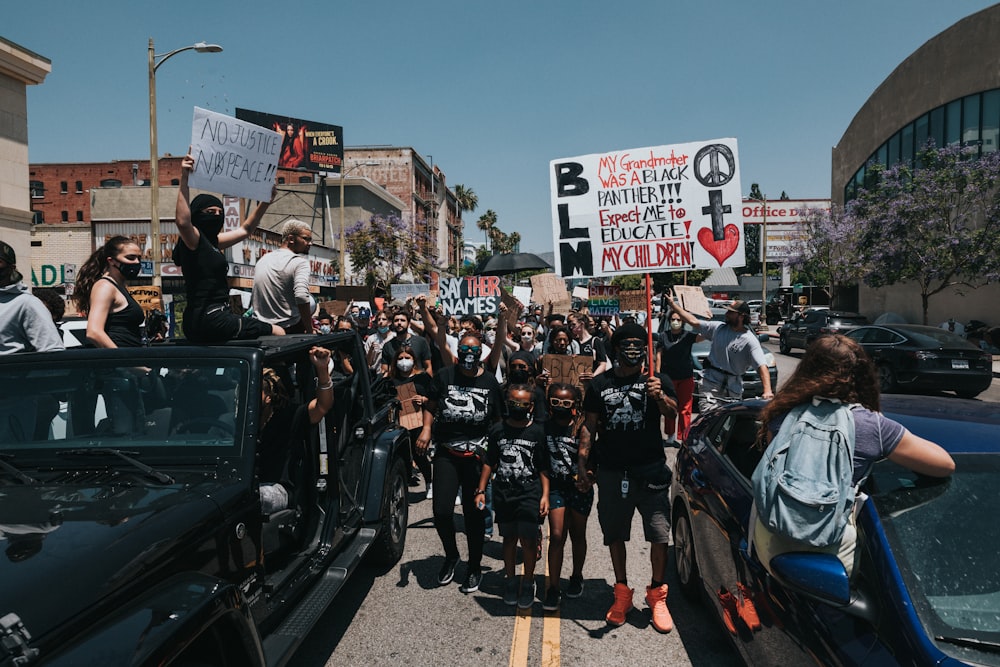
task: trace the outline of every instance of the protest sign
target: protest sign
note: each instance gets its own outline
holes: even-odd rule
[[[189,187],[260,201],[270,201],[272,187],[275,181],[278,158],[282,146],[281,134],[257,125],[195,106],[191,142],[191,154],[196,162],[189,178]]]
[[[399,417],[399,423],[402,428],[410,430],[422,427],[423,422],[422,411],[420,407],[415,404],[414,399],[417,395],[414,383],[408,382],[396,387],[396,393],[401,405]]]
[[[674,294],[679,298],[681,306],[684,310],[696,315],[700,315],[711,320],[712,314],[708,302],[701,287],[699,286],[688,286],[676,285],[673,289]]]
[[[588,295],[588,313],[592,316],[612,316],[620,313],[619,287],[615,285],[590,285]]]
[[[587,300],[589,295],[588,288],[584,286],[574,286],[572,293],[572,297],[575,299]]]
[[[530,278],[534,302],[545,306],[552,304],[552,312],[565,314],[571,309],[572,300],[563,279],[554,273],[545,273],[535,275]]]
[[[623,290],[619,292],[619,301],[620,311],[645,311],[647,303],[645,290]]]
[[[470,314],[483,315],[497,314],[503,293],[498,276],[467,276],[460,278],[441,278],[439,282],[439,299],[444,314],[461,316]]]
[[[550,372],[549,384],[561,383],[574,385],[583,389],[583,385],[579,375],[592,372],[594,359],[588,355],[568,355],[548,354],[541,357],[542,368]]]
[[[419,295],[430,295],[430,284],[391,284],[391,295],[393,300],[405,300],[411,297],[415,297]]]
[[[504,290],[501,297],[502,301],[507,307],[506,320],[507,320],[508,330],[512,330],[516,328],[519,320],[524,308],[523,304],[515,297],[508,293]]]
[[[131,286],[127,288],[131,295],[142,308],[145,314],[154,309],[164,312],[163,307],[161,287],[156,286]]]
[[[349,305],[348,301],[334,300],[319,303],[319,308],[333,317],[337,317],[345,314]]]
[[[744,266],[744,246],[742,206],[736,139],[725,139],[642,148],[553,160],[550,164],[551,201],[556,273],[564,277],[609,276],[639,273]]]
[[[512,289],[513,296],[526,306],[530,305],[532,297],[532,291],[530,287],[526,286],[514,286]]]

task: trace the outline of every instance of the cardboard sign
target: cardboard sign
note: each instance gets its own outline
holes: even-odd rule
[[[573,288],[572,297],[576,299],[587,300],[589,293],[588,288],[583,286],[577,286]]]
[[[347,312],[350,302],[337,300],[319,302],[319,308],[333,317],[337,317],[343,315]]]
[[[127,288],[131,295],[142,308],[144,313],[148,313],[154,309],[164,312],[161,287],[155,286],[131,286]]]
[[[189,187],[260,201],[270,201],[272,187],[275,182],[278,159],[282,144],[281,134],[257,125],[195,106],[191,142],[191,154],[195,160],[195,166],[189,177]]]
[[[555,313],[568,313],[571,307],[572,301],[563,279],[554,273],[536,274],[530,278],[533,298],[536,303],[546,306],[551,303]]]
[[[588,311],[591,316],[612,316],[620,313],[619,286],[615,285],[590,285],[588,295]]]
[[[439,282],[439,299],[444,314],[461,316],[470,314],[481,315],[492,315],[497,314],[503,293],[498,276],[468,276],[460,278],[441,278]]]
[[[501,297],[503,303],[507,308],[506,319],[509,331],[517,328],[517,325],[524,308],[523,304],[516,298],[504,290]]]
[[[542,368],[549,371],[550,375],[549,385],[560,383],[574,385],[583,389],[583,384],[580,378],[581,374],[589,373],[593,371],[594,358],[588,355],[568,355],[549,354],[541,356]]]
[[[527,306],[531,303],[532,295],[532,291],[531,287],[525,286],[514,286],[512,289],[513,296],[518,299],[521,303]]]
[[[701,287],[699,286],[684,286],[678,285],[673,288],[674,294],[679,298],[681,306],[684,310],[696,315],[700,315],[711,320],[712,314],[708,302]]]
[[[645,311],[647,304],[646,294],[645,290],[621,290],[619,293],[619,303],[621,311]]]
[[[393,300],[400,300],[404,301],[411,297],[415,297],[419,295],[430,295],[430,284],[391,284],[391,295]]]
[[[590,277],[741,266],[745,264],[742,206],[737,143],[732,137],[707,141],[640,148],[553,160],[550,164],[551,203],[556,273],[564,277]]]
[[[414,399],[417,394],[414,383],[408,382],[396,387],[397,398],[400,400],[401,406],[399,417],[399,423],[402,428],[410,430],[422,427],[423,424],[422,409],[414,403]]]

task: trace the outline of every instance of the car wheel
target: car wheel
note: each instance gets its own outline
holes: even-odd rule
[[[408,479],[406,463],[402,458],[396,457],[386,481],[383,497],[383,512],[379,535],[369,554],[375,563],[388,566],[397,562],[401,557],[404,549],[408,520]]]
[[[791,348],[787,341],[787,338],[784,336],[779,336],[779,352],[786,355],[790,354]]]
[[[880,392],[885,393],[890,393],[894,391],[897,385],[895,374],[891,367],[887,364],[882,364],[877,367],[879,380]]]
[[[675,565],[682,593],[691,600],[699,600],[701,584],[697,565],[693,535],[689,517],[684,510],[678,512],[674,522],[673,531],[673,539],[675,559]]]

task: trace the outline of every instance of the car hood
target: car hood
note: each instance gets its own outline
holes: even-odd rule
[[[107,599],[118,605],[129,593],[127,589],[143,590],[150,574],[159,580],[169,575],[169,569],[186,566],[176,562],[177,544],[201,539],[221,525],[222,512],[209,495],[217,485],[172,485],[166,486],[122,485],[67,486],[23,485],[0,487],[0,600],[0,617],[11,612],[18,615],[28,631],[37,639],[70,620],[87,622],[81,617]],[[217,554],[204,554],[206,561]]]

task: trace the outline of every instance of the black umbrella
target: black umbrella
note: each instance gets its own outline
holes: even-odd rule
[[[522,271],[552,269],[552,266],[533,253],[513,253],[511,254],[501,254],[493,255],[478,264],[475,270],[475,275],[491,275],[498,276],[510,274]]]

